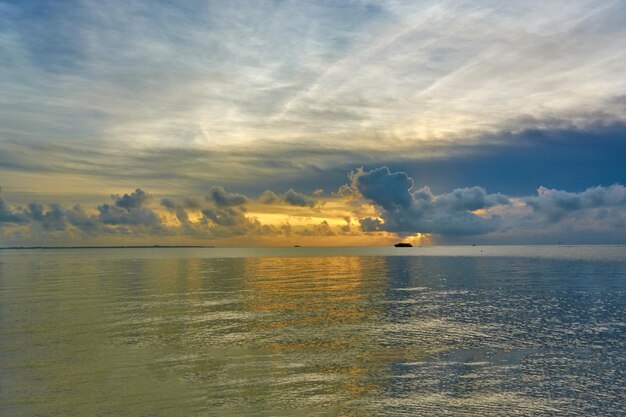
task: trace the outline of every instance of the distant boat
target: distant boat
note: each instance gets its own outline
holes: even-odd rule
[[[397,243],[393,246],[398,247],[412,247],[414,246],[410,243],[400,242],[401,243]]]

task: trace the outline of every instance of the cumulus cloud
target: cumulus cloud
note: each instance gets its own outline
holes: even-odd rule
[[[254,237],[267,236],[289,236],[293,233],[315,236],[330,236],[335,234],[327,221],[307,226],[298,226],[295,231],[287,221],[281,224],[263,224],[256,218],[247,214],[245,204],[250,200],[242,194],[226,192],[222,187],[216,186],[211,188],[206,198],[188,197],[179,199],[163,198],[157,203],[153,203],[151,195],[139,188],[130,193],[110,195],[112,203],[104,203],[87,210],[78,205],[64,207],[59,203],[44,204],[33,202],[24,207],[11,207],[0,198],[0,223],[13,227],[24,227],[24,235],[34,239],[73,239],[79,236],[96,237],[110,235],[121,235],[131,237],[158,237],[178,235],[187,238],[207,239],[240,236]],[[284,203],[301,206],[311,207],[315,204],[306,196],[291,189],[280,195],[264,194],[268,201],[275,199]]]
[[[509,198],[501,193],[488,195],[483,187],[473,187],[456,189],[450,193],[440,195],[436,197],[437,203],[439,207],[457,211],[472,211],[492,207],[496,205],[505,205],[510,203]],[[430,193],[430,189],[426,188],[423,190]]]
[[[320,223],[316,225],[313,225],[304,229],[304,230],[299,233],[304,236],[333,236],[337,234],[331,229],[329,223],[325,220]]]
[[[222,186],[214,186],[209,189],[206,199],[215,203],[216,205],[221,207],[238,206],[242,205],[248,202],[248,198],[244,195],[235,193],[227,193]]]
[[[270,190],[265,190],[258,198],[259,202],[263,203],[264,204],[274,204],[281,201],[281,197],[280,197],[274,192]]]
[[[29,217],[23,213],[14,210],[10,208],[4,200],[0,196],[0,223],[13,223],[17,224],[26,223],[30,221]]]
[[[370,217],[366,218],[359,219],[361,230],[365,232],[371,232],[382,231],[383,229],[382,224],[383,224],[381,220],[377,218],[368,218]]]
[[[415,187],[416,181],[404,172],[394,172],[384,166],[368,171],[358,169],[349,174],[349,183],[342,186],[340,191],[318,205],[310,197],[290,189],[281,195],[269,190],[259,196],[258,201],[265,204],[289,204],[312,209],[300,216],[278,218],[270,207],[271,216],[264,217],[262,207],[254,206],[260,214],[249,214],[244,203],[251,201],[242,194],[228,193],[221,187],[212,187],[207,197],[162,198],[155,203],[148,193],[138,188],[131,193],[110,195],[112,201],[89,208],[78,205],[67,207],[60,204],[32,202],[23,206],[10,205],[0,197],[0,233],[36,237],[52,236],[69,240],[79,236],[96,237],[110,235],[142,237],[177,236],[184,239],[200,239],[271,236],[352,236],[360,234],[387,236],[391,233],[401,236],[419,233],[436,235],[443,241],[464,243],[464,236],[472,236],[472,241],[505,243],[520,242],[519,236],[532,243],[531,237],[549,237],[551,242],[565,240],[565,236],[574,236],[583,244],[587,236],[595,236],[593,243],[623,242],[626,235],[626,189],[623,185],[599,186],[576,192],[539,187],[535,196],[511,197],[498,193],[490,194],[482,186],[467,187],[437,194],[427,186]],[[272,223],[260,223],[262,218],[271,219]]]
[[[534,213],[545,217],[549,222],[554,223],[559,222],[569,215],[577,212],[595,209],[626,208],[626,187],[616,184],[606,187],[597,187],[591,188],[579,193],[574,193],[561,190],[549,189],[542,186],[537,189],[537,196],[524,198],[524,202],[532,209]]]
[[[115,206],[129,210],[129,209],[143,206],[143,205],[152,198],[149,195],[139,188],[130,194],[125,194],[122,196],[116,195],[112,195],[111,198],[115,200]]]
[[[173,199],[167,198],[163,198],[160,203],[161,205],[162,206],[169,209],[173,209],[177,206]]]
[[[150,208],[144,206],[151,200],[151,196],[142,190],[138,188],[133,193],[121,195],[111,195],[115,205],[103,204],[97,207],[99,213],[98,220],[105,225],[115,225],[146,226],[156,227],[160,226],[161,220],[159,216]]]
[[[95,234],[99,229],[99,223],[97,219],[90,215],[86,213],[80,205],[74,205],[73,207],[64,210],[65,219],[66,219],[68,223],[77,228],[82,232],[90,234]]]
[[[373,205],[378,212],[378,216],[359,216],[361,232],[393,232],[399,235],[422,233],[438,235],[448,241],[463,241],[463,236],[490,235],[499,242],[514,241],[520,237],[532,242],[532,236],[544,238],[549,234],[556,236],[575,236],[578,241],[584,241],[584,236],[599,235],[593,242],[602,241],[603,233],[613,236],[610,241],[615,241],[616,231],[626,229],[626,187],[616,184],[607,187],[597,186],[578,193],[540,187],[535,196],[513,198],[500,193],[490,194],[482,187],[475,186],[455,189],[448,193],[434,194],[428,186],[415,188],[413,179],[403,172],[392,172],[385,166],[368,171],[358,169],[349,175],[350,183],[342,186],[336,195],[346,198],[356,207],[365,202]]]
[[[372,201],[386,210],[392,211],[398,209],[407,208],[411,205],[413,198],[409,191],[413,188],[413,181],[406,173],[402,172],[391,173],[388,167],[384,166],[368,172],[363,172],[356,177],[356,187],[363,197]]]
[[[99,214],[98,218],[101,223],[109,225],[151,225],[155,226],[160,223],[160,219],[151,209],[142,207],[132,207],[128,209],[122,209],[116,206],[104,204],[97,207]]]
[[[307,195],[297,192],[290,188],[288,191],[280,195],[270,190],[266,190],[260,195],[258,199],[260,203],[267,204],[285,203],[287,204],[300,207],[311,207],[311,208],[315,206],[315,200]]]
[[[256,218],[247,216],[244,204],[250,200],[244,195],[233,193],[227,193],[222,187],[216,186],[211,188],[208,196],[203,200],[191,197],[185,197],[180,204],[169,198],[161,199],[161,206],[174,213],[181,225],[174,227],[176,234],[188,237],[205,238],[223,238],[235,236],[255,236],[287,234],[282,228],[273,225],[261,224]],[[193,212],[201,216],[199,220],[191,221],[189,215]]]
[[[46,208],[41,204],[37,203],[30,203],[28,206],[29,212],[31,219],[41,225],[46,230],[65,230],[66,226],[65,212],[59,204],[54,203]]]
[[[303,207],[312,207],[315,205],[315,201],[311,198],[303,194],[297,192],[292,189],[290,189],[282,195],[284,201],[291,205]]]
[[[219,209],[210,208],[206,208],[201,211],[204,216],[204,218],[209,220],[216,225],[223,226],[233,226],[245,223],[245,218],[244,214],[240,211],[229,208]]]
[[[360,220],[362,231],[375,231],[382,230],[402,234],[423,233],[456,236],[484,234],[496,230],[498,225],[498,216],[484,217],[477,215],[474,211],[500,205],[509,204],[509,199],[501,194],[488,194],[482,187],[460,188],[446,194],[434,195],[428,187],[413,190],[414,182],[405,172],[391,172],[388,167],[384,166],[367,172],[361,170],[352,174],[350,187],[353,193],[359,193],[362,198],[375,204],[380,210],[382,221],[374,218],[364,218]],[[342,194],[347,194],[347,190],[343,189]]]

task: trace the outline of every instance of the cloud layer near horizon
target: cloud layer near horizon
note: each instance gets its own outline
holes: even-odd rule
[[[326,238],[320,244],[345,244],[350,238],[383,236],[389,239],[429,235],[435,243],[463,243],[467,237],[484,242],[522,242],[549,243],[555,240],[573,240],[577,243],[626,243],[626,186],[615,184],[607,187],[597,186],[578,193],[539,187],[536,195],[512,197],[499,193],[491,194],[479,186],[460,188],[435,195],[428,186],[415,187],[413,179],[403,172],[391,172],[387,166],[368,171],[359,169],[349,174],[349,181],[329,197],[312,197],[290,190],[280,194],[267,189],[256,198],[229,192],[218,186],[210,187],[205,195],[180,199],[164,198],[158,201],[141,188],[129,193],[110,195],[111,201],[89,209],[76,205],[68,207],[55,203],[45,205],[34,202],[23,206],[12,206],[0,197],[0,236],[6,241],[33,244],[44,242],[78,242],[113,236],[131,238],[141,242],[167,241],[176,238],[178,243],[209,242],[214,243],[227,238],[243,244],[250,238]]]

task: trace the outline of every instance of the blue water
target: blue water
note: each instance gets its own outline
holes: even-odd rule
[[[518,246],[477,247],[397,248],[172,249],[0,250],[0,416],[169,416],[302,415],[339,416],[465,415],[623,415],[626,397],[626,246],[563,247]]]

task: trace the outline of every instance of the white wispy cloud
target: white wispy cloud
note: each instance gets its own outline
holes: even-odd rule
[[[21,2],[0,4],[0,145],[5,155],[0,169],[8,173],[31,160],[42,170],[71,173],[91,165],[119,173],[138,169],[130,160],[146,158],[156,150],[173,148],[195,154],[224,156],[220,162],[239,168],[228,175],[247,179],[277,171],[283,176],[310,163],[322,169],[379,158],[422,158],[454,152],[454,146],[498,140],[497,132],[558,126],[585,126],[598,120],[623,121],[626,91],[625,2],[592,0],[503,2],[495,1],[282,1],[204,1],[156,5],[152,2],[86,1],[68,2]],[[257,166],[253,171],[245,161],[257,155],[266,162],[284,149],[303,150],[304,160],[282,155],[281,167]],[[202,173],[202,179],[228,180],[222,166]],[[169,176],[190,177],[185,163],[167,166]],[[90,150],[78,156],[69,151],[57,156],[46,151],[52,145],[67,149]],[[312,149],[327,150],[317,156]],[[141,172],[144,177],[160,173]]]

